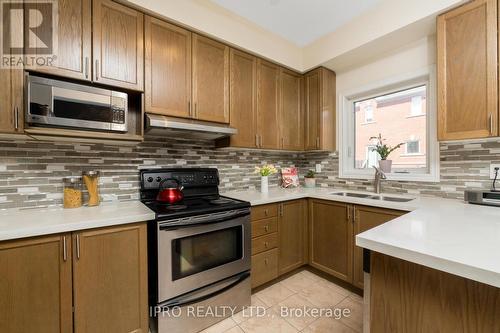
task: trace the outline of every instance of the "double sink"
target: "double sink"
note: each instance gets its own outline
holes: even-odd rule
[[[331,195],[335,195],[339,196],[350,197],[367,199],[378,200],[396,202],[408,202],[414,200],[414,198],[410,198],[400,197],[382,195],[372,194],[358,193],[354,192],[332,192]]]

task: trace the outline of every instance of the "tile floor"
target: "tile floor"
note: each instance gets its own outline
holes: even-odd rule
[[[252,295],[252,311],[245,310],[201,332],[204,333],[294,333],[298,332],[311,333],[362,333],[362,328],[363,306],[361,297],[335,284],[308,271],[304,270],[286,279],[276,283]],[[335,311],[350,310],[350,314],[338,319],[331,315],[315,316],[287,315],[282,309],[304,309],[338,309]]]

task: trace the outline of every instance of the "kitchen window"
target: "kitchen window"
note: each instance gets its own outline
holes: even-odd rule
[[[380,155],[374,150],[376,142],[373,138],[381,134],[386,145],[393,146],[402,143],[401,147],[391,153],[389,157],[392,161],[392,172],[387,175],[388,179],[399,180],[434,181],[439,179],[438,171],[439,167],[437,138],[436,133],[435,100],[433,95],[433,74],[428,70],[426,74],[390,80],[354,91],[347,94],[339,94],[340,115],[339,119],[340,173],[340,178],[351,178],[372,179],[374,174],[373,166],[379,165]],[[377,118],[377,122],[372,121]]]
[[[406,153],[407,155],[416,154],[420,154],[420,141],[418,140],[411,140],[407,141],[405,146],[406,148]]]

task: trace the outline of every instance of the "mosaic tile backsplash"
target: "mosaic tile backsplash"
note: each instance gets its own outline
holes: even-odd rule
[[[298,166],[302,176],[317,163],[322,163],[322,172],[317,175],[318,186],[355,189],[360,190],[372,190],[372,181],[338,179],[338,159],[335,154],[315,152],[307,153],[297,153],[234,149],[215,149],[213,141],[200,141],[146,137],[144,142],[136,146],[118,146],[99,144],[0,140],[0,208],[28,207],[58,205],[62,204],[62,177],[80,175],[82,170],[101,170],[101,193],[105,201],[138,199],[139,182],[138,177],[138,170],[142,168],[171,167],[218,167],[221,178],[221,191],[253,189],[258,189],[260,182],[259,176],[254,173],[254,166],[263,163],[272,163],[278,166]],[[444,143],[440,145],[441,182],[435,183],[388,181],[383,183],[383,192],[431,195],[453,198],[462,198],[464,188],[489,188],[491,184],[489,177],[489,166],[492,161],[500,162],[500,140],[469,143]],[[278,187],[278,176],[271,178],[271,187]]]

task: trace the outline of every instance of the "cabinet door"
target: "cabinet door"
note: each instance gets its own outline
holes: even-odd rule
[[[143,91],[144,62],[143,51],[144,47],[143,38],[143,14],[137,11],[124,6],[110,0],[93,0],[93,81],[100,83],[128,89]]]
[[[438,88],[438,136],[440,140],[468,139],[498,136],[498,120],[497,43],[497,0],[476,0],[439,16],[437,22],[437,66]]]
[[[321,74],[321,106],[319,124],[319,149],[326,151],[336,151],[336,73],[326,68],[320,68]]]
[[[11,241],[0,243],[0,274],[1,278],[0,291],[0,332],[18,333],[33,332],[41,333],[72,332],[72,286],[70,241],[71,235],[65,234]]]
[[[238,130],[237,134],[230,137],[230,146],[254,148],[257,146],[256,130],[256,123],[257,119],[256,110],[256,57],[231,48],[230,55],[230,125]]]
[[[225,123],[229,123],[229,47],[223,44],[205,37],[193,34],[193,77],[192,82],[193,88],[194,118],[201,120]]]
[[[320,126],[321,91],[320,70],[318,69],[305,74],[305,141],[305,150],[316,150],[320,148],[320,134],[319,130]]]
[[[306,223],[307,219],[306,212],[306,200],[296,200],[294,201],[285,202],[280,204],[280,216],[278,222],[279,248],[279,273],[280,275],[288,272],[300,267],[305,264],[305,260],[307,236],[307,227]]]
[[[127,332],[148,333],[147,246],[146,223],[137,224],[84,231],[73,234],[73,282],[75,311],[74,316],[74,333],[92,332],[123,333]]]
[[[14,134],[23,132],[23,83],[23,69],[8,69],[2,68],[0,71],[0,133],[10,133]]]
[[[405,214],[405,212],[393,210],[377,208],[374,207],[360,206],[355,205],[353,216],[354,221],[353,244],[354,248],[353,261],[353,283],[356,287],[363,288],[363,249],[355,245],[354,237],[358,234],[373,228],[400,216]]]
[[[350,205],[335,202],[316,200],[312,199],[310,202],[309,212],[310,216],[309,220],[310,226],[309,230],[310,234],[310,265],[343,280],[350,282],[352,281],[352,256],[353,244],[352,246],[353,232],[352,223],[349,215]]]
[[[57,46],[54,53],[56,56],[52,66],[44,66],[34,67],[33,70],[50,74],[62,76],[74,79],[87,80],[91,80],[90,66],[91,54],[91,0],[58,0],[57,4],[58,14],[58,24],[56,38],[57,42]],[[38,33],[44,34],[43,31]],[[53,33],[51,31],[46,33]]]
[[[301,75],[285,69],[281,69],[280,81],[281,85],[281,99],[280,122],[281,144],[281,148],[287,150],[302,150],[304,146],[303,134],[304,132],[304,126],[302,108],[302,80]]]
[[[259,59],[257,63],[257,90],[258,94],[257,103],[257,129],[259,137],[259,147],[269,149],[278,149],[280,145],[279,142],[279,130],[280,88],[279,82],[280,70],[280,66]]]
[[[146,112],[165,115],[185,118],[190,117],[191,113],[190,102],[191,104],[191,32],[152,17],[146,16],[145,21],[145,100]]]

